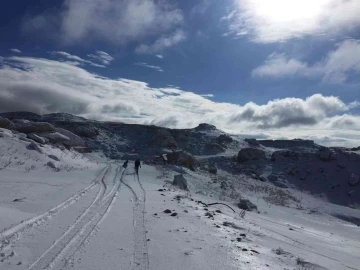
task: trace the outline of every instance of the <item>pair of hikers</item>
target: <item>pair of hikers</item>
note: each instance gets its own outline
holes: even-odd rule
[[[135,171],[138,176],[139,166],[141,169],[141,164],[139,159],[136,159],[135,164]],[[128,162],[128,160],[126,160],[123,165],[123,168],[127,168]]]

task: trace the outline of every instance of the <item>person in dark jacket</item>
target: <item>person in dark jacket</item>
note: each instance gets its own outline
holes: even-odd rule
[[[128,160],[126,160],[123,165],[123,168],[127,168],[128,162]]]
[[[135,171],[138,176],[139,166],[141,168],[140,160],[138,158],[135,162]]]

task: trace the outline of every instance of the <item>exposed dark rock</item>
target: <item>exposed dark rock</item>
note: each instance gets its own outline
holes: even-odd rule
[[[206,123],[202,123],[198,125],[195,129],[197,131],[207,131],[216,130],[216,127],[213,125],[211,125]]]
[[[164,209],[164,213],[168,214],[172,212],[170,209],[166,209],[165,211]]]
[[[217,140],[218,140],[218,143],[223,144],[232,143],[234,141],[230,136],[225,134],[221,134],[221,136],[220,134]]]
[[[243,148],[245,149],[241,149],[238,154],[237,159],[238,162],[245,162],[251,160],[257,160],[266,159],[266,156],[264,151],[254,148]]]
[[[52,125],[46,122],[34,122],[26,121],[18,122],[20,121],[16,122],[15,121],[15,126],[16,130],[22,133],[34,133],[49,132],[53,132],[55,131],[55,127]]]
[[[14,129],[15,127],[14,123],[11,121],[9,119],[0,117],[0,128],[10,129]]]
[[[239,208],[247,211],[257,211],[257,206],[250,201],[251,200],[244,199],[240,199],[240,201],[238,205]]]
[[[174,179],[172,184],[177,186],[181,189],[186,190],[188,190],[188,186],[186,178],[182,175],[176,175],[175,174]]]
[[[243,141],[245,141],[251,146],[258,146],[260,145],[258,141],[256,139],[252,138],[247,138]]]
[[[196,162],[195,158],[190,154],[184,151],[175,151],[167,154],[168,162],[170,164],[179,165],[183,166],[192,170],[195,170]]]

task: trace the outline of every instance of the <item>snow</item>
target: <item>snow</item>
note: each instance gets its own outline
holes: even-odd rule
[[[138,178],[135,173],[132,160],[126,170],[122,166],[124,160],[109,160],[99,150],[85,155],[54,145],[23,141],[21,135],[1,128],[0,147],[0,269],[14,270],[71,269],[87,270],[94,269],[152,269],[156,270],[179,269],[336,269],[360,269],[360,211],[358,205],[359,185],[352,187],[348,183],[358,183],[358,158],[351,153],[336,153],[337,159],[321,160],[317,153],[302,151],[307,154],[291,162],[279,155],[274,162],[250,161],[246,165],[237,163],[231,159],[235,152],[232,148],[218,155],[202,156],[204,161],[216,161],[217,175],[201,170],[193,171],[173,165],[142,164]],[[256,174],[259,167],[264,178],[274,175],[290,187],[286,189],[278,188],[268,181],[261,181]],[[237,205],[240,199],[248,199],[257,206],[258,212],[241,212]],[[175,175],[180,173],[186,178],[189,190],[182,190],[172,184]],[[299,172],[307,172],[307,176],[287,174],[285,169],[294,165]],[[200,131],[216,138],[221,133],[212,129]],[[260,146],[268,158],[276,150]],[[325,182],[316,178],[325,172],[328,176]],[[230,162],[235,162],[233,172],[228,169]],[[34,150],[29,144],[35,144],[41,151]],[[238,144],[244,148],[249,145],[243,141]],[[104,133],[101,137],[110,141],[110,137]],[[348,199],[350,190],[355,199]],[[48,166],[49,161],[55,165],[55,169]],[[341,184],[340,188],[329,188]],[[350,200],[353,208],[348,207]],[[139,154],[135,150],[134,157]]]

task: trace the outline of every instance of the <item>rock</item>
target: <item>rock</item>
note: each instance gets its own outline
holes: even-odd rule
[[[266,178],[271,182],[279,181],[278,180],[278,175],[277,175],[273,173],[271,174]]]
[[[57,156],[53,155],[48,155],[48,157],[56,161],[60,161],[60,160]]]
[[[15,123],[15,127],[17,131],[24,133],[32,133],[49,132],[53,132],[55,131],[55,127],[52,125],[46,122],[29,122],[31,121],[22,122],[16,121]]]
[[[182,175],[176,175],[175,174],[174,179],[172,184],[177,186],[181,189],[186,190],[188,190],[188,186],[186,178]]]
[[[152,137],[149,144],[151,145],[149,146],[163,147],[167,148],[174,149],[178,148],[178,145],[176,141],[168,130],[155,127],[154,131],[153,129],[152,131],[151,129]]]
[[[72,132],[79,136],[89,138],[93,138],[100,134],[97,128],[93,126],[86,125],[82,125],[80,126],[74,127],[71,129],[71,133]]]
[[[30,150],[35,150],[42,154],[44,153],[43,149],[37,144],[33,142],[31,143],[26,147]]]
[[[173,213],[169,216],[173,216],[174,217],[178,215],[177,213]]]
[[[47,139],[41,137],[36,134],[32,133],[28,134],[27,135],[28,138],[33,140],[38,143],[43,144],[44,144],[49,140],[45,140]]]
[[[243,141],[247,142],[250,146],[258,146],[260,145],[258,141],[256,139],[252,138],[247,138]]]
[[[56,165],[53,161],[49,161],[47,164],[48,167],[49,165],[49,167],[54,169],[57,170],[58,169]]]
[[[208,167],[208,171],[212,174],[217,174],[217,168],[215,164],[214,163],[210,163]]]
[[[167,154],[168,162],[170,164],[180,165],[190,169],[194,171],[195,169],[196,163],[196,159],[190,154],[184,151],[175,151]]]
[[[274,181],[273,184],[278,187],[283,188],[288,188],[288,185],[286,183],[279,181]]]
[[[325,148],[320,150],[319,150],[318,154],[320,159],[323,161],[330,161],[331,159],[331,157],[333,153],[330,149]]]
[[[216,143],[208,143],[204,145],[203,152],[204,155],[213,155],[221,153],[223,153],[225,150],[222,146]]]
[[[257,160],[266,159],[266,156],[264,151],[254,148],[243,148],[245,149],[241,149],[238,154],[237,159],[238,162],[245,162],[251,160]]]
[[[217,139],[218,143],[223,144],[232,143],[234,141],[229,135],[221,134]]]
[[[41,116],[37,114],[30,112],[8,112],[6,113],[0,113],[0,116],[6,118],[13,121],[16,119],[24,119],[32,121],[39,121],[41,120]]]
[[[6,118],[4,118],[0,117],[0,128],[13,129],[15,128],[15,126],[13,122]]]
[[[360,176],[358,174],[352,173],[354,174],[351,174],[348,184],[351,186],[357,186],[360,182]]]
[[[251,200],[244,199],[240,199],[240,201],[238,205],[239,208],[247,211],[257,211],[257,206],[250,201]]]
[[[84,140],[77,135],[69,131],[62,128],[56,128],[56,132],[60,133],[60,134],[65,136],[70,139],[68,140],[70,141],[65,141],[64,144],[65,145],[69,147],[85,147],[86,145]]]
[[[172,212],[170,209],[167,209],[163,211],[164,213],[168,214]]]
[[[0,138],[13,138],[14,136],[13,132],[7,129],[0,128]]]
[[[259,179],[260,181],[265,182],[267,181],[267,178],[264,176],[260,176]]]
[[[197,131],[207,131],[216,130],[216,127],[213,125],[208,124],[204,123],[202,123],[198,125],[195,129]]]
[[[38,136],[43,137],[47,139],[52,143],[65,143],[65,144],[70,142],[70,141],[69,137],[63,135],[58,132],[45,132],[37,134]]]

